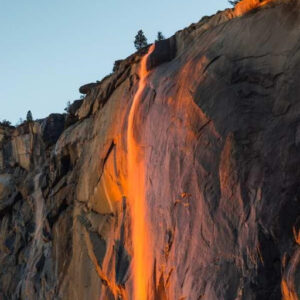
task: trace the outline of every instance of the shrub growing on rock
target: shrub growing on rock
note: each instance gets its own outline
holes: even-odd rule
[[[11,122],[5,119],[3,119],[0,123],[0,125],[4,126],[9,127],[11,126]]]
[[[119,69],[120,65],[123,60],[117,60],[114,62],[113,71],[114,72],[115,72]]]
[[[166,39],[165,38],[161,31],[160,30],[157,34],[156,42],[159,41]]]

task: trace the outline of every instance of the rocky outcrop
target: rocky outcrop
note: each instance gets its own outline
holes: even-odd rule
[[[83,94],[87,94],[90,93],[91,89],[97,86],[97,83],[88,83],[90,84],[86,84],[84,85],[79,88],[79,92]]]
[[[171,38],[159,41],[155,43],[155,51],[150,55],[148,60],[147,61],[147,68],[150,70],[166,62],[168,62],[175,58],[176,54],[176,40],[175,36],[171,37]]]
[[[128,116],[137,91],[141,91],[139,102],[135,110],[133,129],[138,158],[137,167],[143,162],[145,195],[143,200],[147,210],[145,221],[149,235],[147,247],[152,256],[144,263],[151,269],[147,293],[149,299],[298,299],[300,294],[300,188],[299,153],[300,141],[299,66],[300,62],[299,41],[300,10],[298,2],[285,3],[275,2],[237,18],[233,9],[221,12],[175,34],[172,38],[157,45],[147,62],[148,73],[142,90],[140,84],[143,75],[139,70],[141,59],[149,49],[144,49],[119,63],[115,73],[88,88],[85,99],[72,113],[76,117],[75,124],[64,126],[64,116],[53,116],[41,122],[25,124],[17,128],[0,127],[0,291],[0,299],[134,299],[134,252],[132,240],[132,227],[134,223],[130,210],[132,204],[128,181]]]
[[[41,128],[43,141],[46,147],[48,147],[56,143],[62,132],[64,131],[65,127],[66,116],[61,114],[51,114],[41,122]],[[74,107],[77,103],[75,102],[73,106]],[[72,113],[71,109],[70,111],[70,115]]]

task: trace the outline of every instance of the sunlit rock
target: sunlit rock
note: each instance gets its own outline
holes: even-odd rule
[[[228,9],[176,33],[172,38],[142,50],[119,62],[115,72],[101,81],[81,89],[86,95],[83,102],[78,102],[70,113],[74,118],[66,125],[64,116],[54,116],[14,128],[0,128],[0,299],[128,299],[182,300],[259,299],[298,299],[300,294],[300,200],[299,135],[300,113],[299,98],[300,58],[298,42],[300,23],[298,2],[277,1],[269,5],[258,5],[242,13],[236,13],[243,1],[234,9]]]

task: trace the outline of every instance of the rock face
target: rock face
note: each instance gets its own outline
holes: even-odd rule
[[[143,162],[145,194],[143,201],[146,207],[147,245],[151,257],[145,264],[150,270],[147,293],[148,299],[168,300],[179,299],[298,299],[300,295],[300,117],[300,50],[300,8],[298,2],[286,3],[277,2],[237,18],[233,10],[227,10],[205,19],[176,34],[170,39],[158,45],[147,61],[148,72],[134,117],[133,128],[139,163]],[[75,123],[65,129],[64,117],[55,116],[38,123],[29,123],[15,129],[0,127],[0,299],[134,299],[134,247],[132,241],[133,217],[130,213],[131,205],[127,168],[128,150],[127,140],[128,117],[134,97],[141,81],[140,62],[147,48],[118,64],[117,71],[97,84],[89,85],[83,102],[72,113],[76,118]]]

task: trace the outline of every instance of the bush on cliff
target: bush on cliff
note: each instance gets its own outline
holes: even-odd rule
[[[160,41],[165,39],[165,38],[161,31],[160,30],[157,34],[156,42]]]
[[[11,122],[5,119],[4,118],[1,122],[0,120],[0,125],[7,127],[10,127],[11,126]]]

